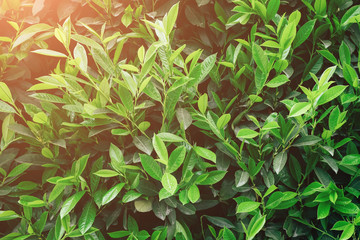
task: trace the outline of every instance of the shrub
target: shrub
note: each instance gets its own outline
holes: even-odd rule
[[[294,1],[287,6],[278,0],[261,1],[166,1],[66,1],[59,3],[15,1],[3,0],[1,7],[1,24],[12,28],[1,37],[0,106],[2,129],[0,161],[1,185],[0,215],[2,239],[105,239],[116,238],[139,239],[273,239],[296,238],[346,239],[358,237],[360,191],[358,169],[360,163],[358,126],[359,84],[359,25],[360,7],[348,1]],[[60,9],[55,16],[50,5],[55,5]]]

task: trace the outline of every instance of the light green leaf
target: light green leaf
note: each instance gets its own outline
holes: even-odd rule
[[[265,224],[266,222],[266,215],[265,215],[261,217],[255,221],[255,222],[250,229],[248,229],[249,234],[248,237],[249,239],[253,239],[256,235],[257,234],[258,234]]]
[[[231,119],[231,115],[229,114],[223,114],[218,120],[216,124],[218,129],[222,129],[228,124]]]
[[[35,50],[31,52],[36,53],[42,55],[54,57],[59,57],[66,58],[68,57],[64,54],[63,53],[52,50],[46,49],[37,49],[39,50]]]
[[[181,137],[171,133],[163,132],[162,133],[158,133],[157,135],[162,141],[167,142],[184,142],[184,139]]]
[[[18,176],[27,170],[31,165],[30,163],[23,163],[16,166],[16,167],[11,170],[7,177],[14,177]]]
[[[21,195],[19,201],[18,200],[19,204],[20,204],[24,206],[34,208],[38,207],[42,207],[46,205],[44,201],[39,199],[39,198],[33,196],[25,195]]]
[[[208,95],[205,93],[199,98],[198,103],[198,107],[201,113],[204,114],[206,111],[208,104]]]
[[[186,150],[187,149],[183,146],[179,146],[174,150],[173,151],[170,155],[168,164],[167,169],[166,171],[170,173],[171,173],[177,170],[182,164],[185,158]]]
[[[307,112],[310,108],[311,107],[311,103],[309,102],[300,102],[293,105],[291,109],[288,117],[294,117],[302,115]]]
[[[155,134],[154,135],[152,141],[155,152],[156,152],[160,159],[167,163],[168,161],[168,152],[166,146],[162,140]]]
[[[177,110],[176,108],[176,116],[179,123],[183,125],[185,131],[189,126],[190,126],[193,120],[190,114],[186,109],[182,108],[178,108]]]
[[[7,113],[16,113],[16,110],[12,107],[6,103],[2,101],[0,101],[0,112]]]
[[[285,151],[281,151],[283,152],[278,153],[275,157],[273,161],[273,167],[276,173],[279,174],[280,172],[284,167],[287,161],[287,152]]]
[[[113,177],[121,175],[117,172],[109,169],[102,169],[94,173],[96,175],[100,177]]]
[[[245,202],[241,202],[238,206],[236,212],[237,213],[241,213],[250,212],[257,209],[260,205],[261,203],[259,202],[247,201]]]
[[[340,164],[343,165],[352,165],[350,166],[359,165],[360,163],[360,154],[350,154],[348,155],[347,155],[341,160]]]
[[[12,95],[9,88],[8,87],[4,82],[0,82],[0,100],[1,100],[8,103],[13,104],[13,100]]]
[[[87,73],[88,60],[86,51],[84,47],[81,44],[77,43],[74,49],[74,56],[75,60],[76,58],[80,59],[80,63],[79,66],[82,71],[86,73]]]
[[[171,32],[175,24],[178,14],[179,7],[179,3],[175,3],[177,4],[173,5],[166,16],[167,16],[167,20],[165,24],[165,30],[167,35],[169,35]]]
[[[76,205],[78,203],[85,193],[85,191],[81,191],[76,193],[67,199],[66,199],[62,205],[62,207],[60,211],[60,218],[63,218],[70,213],[70,212]]]
[[[259,133],[253,130],[246,128],[244,128],[239,130],[236,136],[237,136],[237,138],[247,139],[251,139],[256,137],[260,134]]]
[[[106,192],[102,198],[102,205],[104,205],[108,203],[114,199],[120,192],[123,187],[124,187],[125,183],[120,183],[114,186]]]
[[[161,169],[157,162],[150,156],[148,155],[140,154],[141,163],[145,171],[153,178],[159,181],[161,181],[162,177],[163,174]]]
[[[270,81],[267,84],[266,82],[266,86],[272,88],[276,88],[290,81],[287,76],[283,75],[280,75],[274,78]]]
[[[303,25],[302,25],[297,33],[295,38],[294,40],[293,47],[294,49],[298,47],[304,42],[308,39],[311,33],[312,32],[316,22],[316,19],[314,19],[307,22]]]
[[[96,214],[96,207],[93,201],[87,201],[87,202],[82,210],[82,213],[79,219],[78,226],[80,231],[83,235],[90,229],[93,224],[95,220]]]
[[[166,173],[162,176],[161,181],[161,182],[166,191],[168,191],[172,195],[176,192],[177,186],[178,185],[177,181],[175,177],[169,173]]]
[[[261,72],[266,73],[268,73],[268,58],[266,54],[262,48],[258,45],[255,42],[252,47],[252,55],[256,64],[257,64],[258,68],[260,68]]]
[[[198,188],[194,183],[193,186],[192,184],[188,190],[188,197],[191,202],[194,203],[198,201],[200,197],[200,192]]]
[[[214,163],[216,163],[216,154],[210,150],[199,146],[194,146],[193,149],[195,150],[196,154],[200,155],[199,156],[211,161]]]
[[[343,91],[348,87],[343,85],[342,85],[338,85],[329,89],[323,94],[322,94],[317,103],[318,107],[319,106],[331,101],[341,95]]]
[[[8,221],[13,219],[20,218],[20,216],[15,212],[11,210],[6,210],[8,211],[0,211],[0,221]]]
[[[109,151],[109,153],[111,161],[111,165],[116,171],[121,172],[125,169],[121,168],[125,165],[125,163],[122,151],[116,146],[115,145],[111,143]]]
[[[136,147],[140,150],[144,152],[149,155],[151,154],[153,150],[153,146],[151,140],[147,138],[144,136],[136,136],[133,138],[133,142]]]

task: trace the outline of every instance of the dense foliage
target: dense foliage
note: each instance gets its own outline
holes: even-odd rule
[[[360,153],[359,119],[360,6],[348,0],[234,0],[230,1],[220,0],[153,0],[133,1],[111,0],[1,0],[0,5],[0,114],[1,124],[0,163],[0,239],[227,239],[356,239],[360,237]]]

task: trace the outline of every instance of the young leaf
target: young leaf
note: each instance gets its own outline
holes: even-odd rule
[[[37,49],[39,50],[35,50],[31,52],[36,53],[42,55],[54,57],[59,57],[66,58],[68,57],[64,54],[63,53],[52,50],[46,49]]]
[[[205,93],[199,98],[198,103],[198,107],[201,113],[204,114],[206,111],[208,104],[208,95]]]
[[[81,216],[80,216],[78,224],[81,234],[84,234],[90,229],[94,222],[96,215],[96,208],[95,204],[91,201],[88,201],[85,205],[85,207],[83,208]]]
[[[186,150],[187,149],[183,146],[179,146],[172,152],[169,158],[169,160],[167,168],[167,172],[171,173],[177,170],[182,164],[185,158]]]
[[[245,202],[241,202],[238,206],[236,212],[237,213],[241,213],[250,212],[257,209],[260,205],[261,203],[259,202],[247,201]]]
[[[196,154],[200,155],[199,156],[211,161],[215,163],[216,163],[216,154],[210,150],[199,146],[194,146],[193,149],[195,150]]]
[[[236,138],[251,139],[256,137],[260,134],[259,133],[253,130],[246,128],[244,128],[239,130],[236,136],[238,137]]]
[[[331,101],[341,95],[343,91],[348,87],[343,85],[338,85],[329,89],[323,94],[322,94],[317,103],[319,106]]]
[[[311,103],[309,102],[298,102],[300,103],[296,103],[291,109],[288,117],[294,117],[302,115],[307,112],[310,108],[311,107]]]
[[[155,134],[154,135],[152,141],[155,151],[159,157],[159,158],[165,162],[168,162],[168,152],[166,147],[163,141]]]
[[[0,82],[0,99],[5,102],[12,104],[13,104],[13,100],[12,95],[9,88],[8,87],[4,82]]]
[[[121,172],[123,171],[123,168],[122,168],[125,164],[125,163],[122,151],[116,146],[115,145],[111,143],[109,151],[109,153],[111,161],[111,165],[116,171]]]
[[[167,20],[165,26],[166,26],[165,30],[167,35],[169,35],[175,24],[177,18],[179,7],[179,3],[176,3],[176,4],[172,6],[167,15]]]
[[[360,163],[360,154],[349,154],[351,155],[347,155],[341,160],[340,164],[345,165],[350,165],[354,166],[355,165],[359,165]]]
[[[266,82],[266,86],[272,88],[276,88],[290,81],[288,77],[284,75],[280,75],[274,78],[270,81],[267,84]]]
[[[284,167],[287,161],[287,152],[285,151],[281,151],[283,152],[278,153],[275,157],[273,161],[273,167],[276,173],[279,174],[280,172]]]
[[[280,0],[270,0],[266,8],[266,18],[268,22],[274,18],[279,9],[280,5]]]
[[[293,47],[294,49],[298,47],[304,42],[308,39],[311,33],[312,32],[315,25],[316,19],[314,19],[309,21],[303,25],[301,27],[297,33],[293,43]]]
[[[198,201],[200,197],[200,192],[198,188],[194,183],[193,186],[192,184],[188,190],[188,197],[191,202],[194,203]]]
[[[190,114],[186,109],[182,108],[178,108],[176,111],[176,116],[179,123],[183,125],[185,131],[189,126],[190,126],[193,120]]]
[[[5,211],[0,211],[0,221],[8,221],[13,219],[20,218],[20,216],[15,212],[11,210],[7,210]]]
[[[85,193],[85,191],[81,191],[76,193],[67,199],[66,199],[62,205],[62,207],[60,211],[60,216],[61,220],[63,218],[70,213],[71,209],[72,211],[73,209],[83,196]]]
[[[157,162],[150,156],[148,155],[140,154],[141,163],[145,171],[153,178],[159,181],[161,181],[162,177],[163,174],[161,169]]]
[[[178,185],[177,181],[175,177],[169,173],[166,173],[162,176],[161,181],[161,182],[163,186],[166,190],[167,191],[172,195],[176,192],[177,186]]]
[[[106,192],[102,198],[101,205],[104,205],[108,203],[113,200],[113,199],[117,197],[117,196],[120,192],[122,188],[123,188],[125,184],[124,183],[120,183],[114,186]]]
[[[254,60],[258,67],[259,69],[260,67],[261,72],[266,73],[268,73],[268,58],[265,52],[264,51],[260,46],[255,43],[254,43],[252,47],[252,53]]]

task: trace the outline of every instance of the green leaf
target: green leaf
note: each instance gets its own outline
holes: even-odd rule
[[[236,240],[236,238],[233,232],[227,228],[225,227],[223,230],[223,239],[230,240]],[[216,237],[215,234],[214,237]]]
[[[244,128],[239,130],[236,136],[238,137],[236,138],[251,139],[256,137],[260,134],[259,133],[253,130],[246,128]]]
[[[186,109],[182,108],[178,108],[177,110],[176,108],[176,116],[179,123],[183,125],[185,131],[189,126],[190,126],[193,120],[190,114]]]
[[[274,78],[270,81],[267,84],[266,82],[266,86],[272,88],[276,88],[290,81],[287,76],[283,75],[280,75]]]
[[[196,153],[197,154],[201,157],[202,157],[213,162],[214,163],[216,163],[216,154],[210,150],[199,146],[194,146],[193,148]]]
[[[199,83],[203,80],[205,79],[205,78],[210,72],[215,65],[216,59],[216,55],[218,54],[213,54],[206,58],[201,64],[201,72],[199,77],[197,81],[197,83]]]
[[[2,101],[0,101],[0,112],[7,113],[16,113],[16,110],[12,107],[6,103]]]
[[[252,55],[256,64],[257,64],[258,68],[260,68],[261,72],[266,73],[268,73],[268,58],[266,54],[262,48],[258,45],[255,42],[252,47]]]
[[[329,89],[323,94],[322,94],[317,103],[318,107],[319,106],[331,101],[336,98],[340,95],[341,95],[343,91],[347,88],[347,86],[339,85],[338,85]]]
[[[265,215],[261,217],[255,221],[255,222],[249,230],[248,228],[249,236],[248,234],[248,239],[252,239],[253,238],[258,234],[265,224],[266,222],[266,215]]]
[[[165,24],[165,30],[167,35],[169,35],[171,32],[175,24],[178,14],[179,7],[179,3],[175,3],[177,4],[173,5],[169,11],[166,16],[167,16],[167,20]]]
[[[136,147],[140,150],[144,152],[149,155],[151,154],[153,150],[153,146],[151,140],[147,138],[144,136],[136,136],[133,138],[133,142]]]
[[[192,184],[188,190],[187,194],[189,199],[192,203],[194,203],[198,201],[200,197],[200,192],[198,187],[194,184],[193,185]]]
[[[85,234],[91,227],[93,224],[95,220],[96,214],[96,207],[93,201],[87,201],[87,202],[82,210],[82,213],[79,219],[78,226],[81,233],[81,234]]]
[[[339,55],[340,61],[343,66],[346,64],[351,65],[351,54],[349,48],[345,42],[343,41],[340,46],[339,51]]]
[[[316,14],[320,16],[325,16],[326,14],[327,8],[326,4],[326,0],[315,0],[314,7]]]
[[[135,209],[139,212],[148,212],[152,211],[153,207],[152,206],[152,202],[149,200],[136,200],[134,203]]]
[[[135,200],[141,196],[142,194],[133,190],[129,190],[131,191],[126,192],[123,197],[122,200],[123,203],[127,203]]]
[[[60,212],[60,216],[61,220],[63,218],[70,213],[70,212],[76,205],[78,203],[85,193],[85,191],[81,191],[76,193],[67,199],[66,199],[62,205]]]
[[[280,0],[270,0],[266,8],[266,17],[267,21],[269,21],[273,19],[278,11],[280,6]]]
[[[322,202],[318,205],[317,214],[317,219],[321,219],[325,218],[329,215],[330,211],[331,203],[329,202]]]
[[[114,186],[106,192],[102,198],[102,202],[101,205],[104,205],[108,203],[114,199],[120,192],[123,187],[124,187],[125,183],[120,183]]]
[[[281,151],[283,152],[278,153],[275,157],[273,161],[273,167],[276,173],[279,174],[280,172],[284,167],[287,161],[287,152],[285,151]]]
[[[340,240],[345,240],[351,238],[353,235],[355,230],[355,226],[351,224],[347,225],[344,229],[343,232],[340,237]]]
[[[218,119],[216,124],[218,129],[222,129],[228,124],[231,119],[231,115],[229,114],[224,114]]]
[[[301,27],[297,33],[293,43],[293,47],[294,49],[298,47],[304,42],[308,39],[311,33],[312,32],[316,22],[316,19],[314,19],[309,21],[303,25]]]
[[[187,149],[183,146],[179,146],[171,153],[166,171],[170,173],[171,173],[177,170],[182,164],[185,158],[186,150]]]
[[[83,72],[87,73],[88,62],[86,50],[85,49],[81,44],[77,43],[74,49],[74,56],[75,60],[76,58],[80,59],[80,63],[79,64],[80,70],[84,71]]]
[[[9,88],[8,87],[4,82],[0,82],[0,100],[1,100],[8,103],[13,104],[13,100],[12,95]]]
[[[319,86],[319,88],[327,83],[328,83],[328,82],[335,72],[336,68],[336,66],[332,66],[334,67],[330,67],[325,70],[321,76],[318,84]]]
[[[163,173],[162,172],[161,168],[158,164],[152,157],[148,155],[140,154],[141,163],[145,171],[153,178],[159,181],[161,181]]]
[[[309,196],[315,193],[320,191],[323,187],[323,185],[321,183],[317,182],[313,182],[307,186],[304,190],[302,194],[304,196]]]
[[[20,218],[20,216],[15,212],[11,210],[6,210],[8,211],[0,211],[0,221],[8,221],[13,219]]]
[[[347,155],[341,160],[340,164],[343,165],[351,165],[349,166],[359,165],[360,163],[360,154],[349,154],[351,155]]]
[[[14,177],[18,176],[27,170],[31,165],[30,163],[23,163],[16,166],[16,167],[11,170],[7,177],[9,178],[10,177]]]
[[[166,147],[163,141],[155,134],[154,135],[152,141],[155,151],[161,160],[162,160],[167,163],[168,161],[168,152]]]
[[[171,133],[163,132],[162,133],[158,133],[157,135],[162,141],[167,142],[184,142],[184,139],[181,137]]]
[[[227,172],[228,171],[222,171],[217,170],[209,172],[207,177],[203,180],[196,185],[212,185],[217,183],[223,179]]]
[[[341,19],[341,26],[344,31],[348,26],[348,25],[352,23],[357,23],[355,22],[359,21],[360,10],[360,6],[358,5],[354,5],[354,6],[347,10],[346,12]]]
[[[178,185],[177,181],[175,177],[169,173],[166,173],[162,176],[161,181],[161,182],[163,186],[166,190],[167,191],[172,195],[176,192],[177,186]]]
[[[328,60],[332,63],[336,65],[338,65],[338,61],[334,55],[328,50],[318,50],[318,54],[319,53]]]
[[[206,111],[208,104],[208,95],[205,93],[199,98],[198,103],[198,107],[201,113],[204,114]]]
[[[37,49],[39,50],[35,50],[31,52],[36,53],[38,54],[47,56],[56,57],[66,58],[68,57],[64,54],[63,53],[52,50],[46,49]]]
[[[302,137],[296,141],[294,142],[292,146],[296,147],[305,146],[310,146],[314,145],[322,140],[320,137],[313,135],[307,135]]]
[[[221,217],[211,216],[204,215],[208,220],[208,221],[217,226],[221,228],[225,228],[224,227],[231,229],[232,228],[236,228],[236,227],[229,219]]]
[[[346,221],[337,221],[331,229],[332,230],[336,230],[340,231],[344,230],[347,226],[351,225],[351,223]]]
[[[95,47],[91,48],[91,52],[96,63],[98,63],[105,71],[111,75],[115,75],[115,67],[113,64],[113,63],[110,58],[102,48],[93,48]]]
[[[128,231],[123,230],[121,231],[111,232],[107,234],[112,238],[121,238],[126,237],[132,234],[132,233]]]
[[[302,115],[307,112],[310,108],[311,107],[311,103],[309,102],[299,102],[292,106],[292,108],[290,110],[289,116],[287,117],[294,117]]]
[[[111,165],[116,171],[121,172],[125,169],[121,168],[125,165],[125,163],[122,151],[116,146],[115,145],[111,143],[110,146],[109,153],[111,161]]]
[[[46,205],[46,203],[38,198],[33,196],[25,195],[21,195],[19,201],[18,200],[19,204],[20,204],[24,206],[33,208],[38,207],[42,207]]]
[[[102,169],[94,173],[96,175],[100,177],[113,177],[121,175],[117,172],[109,169]]]
[[[259,202],[247,201],[245,202],[241,202],[238,206],[236,212],[237,213],[241,213],[250,212],[254,210],[258,209],[261,203]]]

